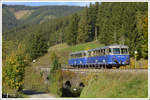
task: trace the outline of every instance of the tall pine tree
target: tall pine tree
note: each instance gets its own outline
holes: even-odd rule
[[[90,32],[91,28],[88,21],[88,16],[89,18],[88,13],[88,9],[86,6],[85,10],[86,11],[84,11],[79,23],[78,30],[77,42],[80,43],[84,43],[89,41],[90,39]]]
[[[79,18],[77,14],[75,14],[77,13],[73,14],[70,20],[70,21],[67,31],[68,29],[66,39],[67,44],[72,45],[73,45],[77,44],[77,40],[78,30],[78,26]]]

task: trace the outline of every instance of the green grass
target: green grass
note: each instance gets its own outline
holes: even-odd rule
[[[88,98],[147,98],[148,96],[148,73],[141,72],[131,73],[127,72],[123,73],[119,72],[112,72],[108,73],[103,73],[99,74],[97,78],[94,78],[94,77],[90,80],[88,84],[83,90],[80,96],[80,97],[85,98],[85,97]]]
[[[80,44],[73,46],[68,46],[65,42],[64,44],[60,44],[53,46],[48,49],[48,53],[41,57],[37,59],[37,60],[36,64],[35,62],[33,66],[49,67],[50,67],[51,62],[50,60],[50,56],[51,52],[55,52],[59,58],[59,62],[63,64],[68,64],[68,59],[69,53],[79,51],[86,50],[94,48],[97,48],[102,46],[104,46],[99,43],[100,42],[93,41],[95,42],[90,42],[82,44]]]
[[[101,45],[99,42],[93,41],[95,42],[90,42],[82,44],[74,45],[76,46],[71,46],[68,48],[64,48],[63,51],[68,51],[73,52],[85,50],[96,48],[104,46],[105,45]]]

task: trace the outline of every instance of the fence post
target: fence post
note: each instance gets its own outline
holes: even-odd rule
[[[135,53],[135,69],[136,67],[136,63],[137,51],[133,52]]]

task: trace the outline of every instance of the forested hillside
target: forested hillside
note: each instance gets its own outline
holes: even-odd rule
[[[68,45],[75,45],[79,43],[83,43],[95,40],[97,40],[101,43],[105,45],[114,44],[124,44],[129,46],[131,57],[136,49],[137,49],[139,58],[144,57],[142,58],[147,58],[148,49],[148,33],[147,29],[148,23],[147,21],[148,17],[148,4],[146,3],[141,3],[135,2],[133,3],[103,3],[99,4],[99,3],[92,4],[88,7],[86,7],[81,11],[72,15],[47,21],[47,22],[41,24],[16,28],[15,29],[8,32],[3,33],[3,38],[4,40],[23,41],[26,43],[24,44],[29,44],[29,42],[33,41],[33,36],[31,35],[36,35],[40,34],[45,40],[46,41],[48,46],[50,46],[61,43],[67,42]]]
[[[17,26],[21,26],[27,24],[37,24],[42,23],[50,19],[60,18],[58,17],[60,17],[69,15],[75,12],[77,12],[83,9],[83,7],[75,6],[32,6],[16,5],[4,5],[2,6],[3,12],[2,11],[3,15],[3,32],[7,31],[9,29],[13,28]]]

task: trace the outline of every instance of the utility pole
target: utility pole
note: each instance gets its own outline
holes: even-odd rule
[[[139,52],[135,51],[134,54],[135,52],[135,69],[136,67],[136,61],[137,53]]]

